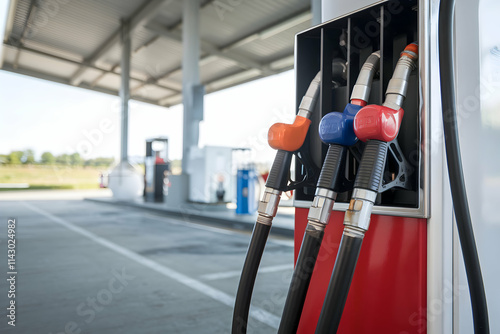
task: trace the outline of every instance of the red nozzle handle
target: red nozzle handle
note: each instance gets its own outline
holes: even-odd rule
[[[404,112],[402,108],[395,110],[388,107],[376,105],[368,105],[360,110],[355,117],[354,122],[354,132],[359,139],[365,142],[370,139],[374,139],[386,142],[392,141],[398,134]]]

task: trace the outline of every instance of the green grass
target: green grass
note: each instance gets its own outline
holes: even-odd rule
[[[47,166],[37,165],[31,165],[29,166],[21,165],[19,166],[0,166],[0,183],[27,183],[30,185],[29,189],[95,189],[99,188],[99,176],[100,172],[106,171],[106,168],[90,167]],[[22,189],[1,189],[4,190],[24,190]]]

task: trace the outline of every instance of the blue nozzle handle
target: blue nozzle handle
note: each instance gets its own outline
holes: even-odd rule
[[[326,144],[338,144],[344,146],[353,146],[357,141],[353,126],[355,114],[363,107],[361,106],[349,103],[345,108],[343,113],[335,112],[329,113],[323,117],[319,125],[319,135],[321,140]]]

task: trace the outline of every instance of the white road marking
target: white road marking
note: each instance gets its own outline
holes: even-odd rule
[[[198,277],[201,279],[210,281],[211,280],[225,279],[226,278],[237,277],[241,275],[241,271],[229,271],[225,272],[222,272],[202,275]],[[277,272],[287,270],[292,270],[293,268],[293,264],[288,264],[284,265],[280,265],[264,267],[259,268],[259,274],[262,273],[266,273]]]
[[[91,240],[132,260],[161,274],[205,295],[232,308],[234,306],[235,298],[226,293],[216,289],[199,281],[158,263],[136,253],[128,249],[118,245],[108,240],[98,236],[63,219],[53,215],[45,211],[26,202],[21,202],[29,209],[57,223],[74,232],[86,237]],[[258,307],[252,306],[249,315],[253,318],[277,330],[280,322],[280,318]]]

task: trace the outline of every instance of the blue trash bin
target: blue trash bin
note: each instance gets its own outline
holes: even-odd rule
[[[244,169],[239,169],[237,172],[237,201],[236,214],[253,214],[257,209],[257,205],[255,195],[255,185],[257,180],[257,176],[255,170],[246,168]]]

